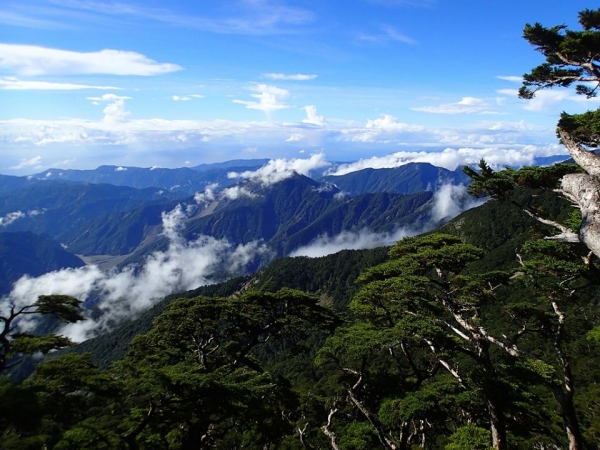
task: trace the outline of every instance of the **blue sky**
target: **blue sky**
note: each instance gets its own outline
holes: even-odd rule
[[[315,161],[360,161],[351,167],[392,167],[415,159],[452,167],[484,157],[495,164],[528,164],[536,156],[564,153],[553,134],[559,111],[579,112],[598,106],[598,99],[586,100],[567,90],[545,91],[529,102],[516,98],[520,77],[542,59],[520,36],[525,22],[576,27],[577,11],[595,6],[580,0],[475,1],[457,0],[356,0],[334,1],[291,0],[113,1],[89,0],[2,0],[0,14],[0,173],[22,175],[53,168],[93,168],[99,165],[182,167],[237,158],[310,158]]]

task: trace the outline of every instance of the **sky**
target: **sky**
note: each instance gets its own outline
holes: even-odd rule
[[[577,11],[596,6],[580,0],[338,0],[326,1],[300,0],[119,0],[3,0],[0,4],[0,174],[23,175],[54,169],[92,169],[100,165],[179,167],[243,158],[312,159],[346,162],[348,171],[366,167],[392,167],[417,159],[452,168],[484,158],[496,164],[530,164],[534,157],[566,153],[557,141],[554,130],[560,111],[575,113],[598,107],[598,99],[587,100],[569,90],[547,90],[530,101],[516,98],[522,75],[543,61],[541,56],[521,37],[524,24],[538,22],[548,26],[564,24],[577,29]]]

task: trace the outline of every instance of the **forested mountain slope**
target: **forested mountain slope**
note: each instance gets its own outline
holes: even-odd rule
[[[10,292],[12,284],[25,274],[35,277],[51,271],[67,268],[83,267],[84,263],[80,258],[63,249],[59,243],[51,239],[28,232],[1,232],[0,237],[0,297]]]
[[[425,191],[435,191],[445,184],[468,184],[471,180],[459,169],[452,171],[426,163],[409,163],[396,168],[366,169],[339,176],[327,175],[320,180],[335,184],[340,190],[350,195],[357,195],[365,193],[387,192],[389,193],[410,194]]]

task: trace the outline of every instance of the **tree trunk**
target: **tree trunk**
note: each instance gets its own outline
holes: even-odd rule
[[[492,437],[492,447],[496,450],[506,450],[507,448],[506,430],[504,418],[495,401],[488,399],[487,403],[490,420],[490,426]]]
[[[399,441],[397,449],[400,450],[408,450],[409,440],[409,435],[410,437],[409,431],[410,423],[407,421],[403,421],[402,424],[401,428]]]
[[[573,403],[573,396],[570,392],[565,393],[558,389],[554,394],[556,399],[560,405],[564,425],[569,443],[569,450],[582,450],[584,449],[582,437]]]
[[[558,325],[555,337],[554,346],[563,377],[563,388],[555,387],[552,389],[555,397],[560,406],[562,416],[565,429],[569,443],[569,450],[583,450],[583,441],[573,401],[575,390],[574,382],[569,360],[563,351],[562,346],[564,335],[564,329],[566,318],[566,314],[560,310],[558,303],[552,300],[551,304],[558,319]]]

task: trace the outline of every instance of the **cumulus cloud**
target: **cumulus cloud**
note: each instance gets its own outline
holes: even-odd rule
[[[26,76],[52,75],[98,74],[147,76],[165,74],[183,69],[176,64],[168,63],[159,63],[141,54],[136,52],[107,49],[95,52],[78,52],[38,46],[15,44],[0,44],[0,68],[7,69]]]
[[[23,80],[13,77],[5,77],[0,80],[0,89],[5,90],[58,90],[62,91],[67,90],[82,90],[86,89],[105,90],[121,90],[122,88],[111,86],[88,85],[71,83],[64,83],[41,81],[35,81]]]
[[[307,159],[300,158],[287,160],[285,159],[275,159],[271,160],[264,166],[254,171],[245,171],[240,173],[236,172],[231,172],[227,175],[229,179],[237,178],[251,180],[265,186],[271,185],[290,177],[296,173],[308,176],[312,170],[329,166],[330,162],[327,162],[323,153],[317,153],[312,155]]]
[[[262,77],[268,78],[274,80],[282,80],[303,81],[312,80],[316,79],[318,75],[314,74],[294,74],[272,73],[264,73]]]
[[[59,332],[77,341],[82,341],[108,329],[117,322],[135,315],[151,306],[168,294],[191,289],[213,282],[212,276],[218,271],[227,270],[232,274],[239,273],[258,256],[269,256],[270,252],[263,244],[256,242],[236,246],[224,240],[218,240],[204,235],[193,241],[187,242],[178,234],[186,214],[179,205],[171,212],[163,214],[163,234],[170,240],[169,248],[163,252],[157,251],[147,257],[140,268],[128,267],[119,271],[104,272],[94,265],[48,273],[36,278],[26,276],[17,281],[8,297],[3,299],[2,306],[27,304],[42,294],[59,294],[70,295],[82,300],[99,298],[95,308],[102,313],[98,316],[89,314],[87,320],[79,323],[66,325]]]
[[[237,99],[231,100],[235,103],[245,105],[247,109],[252,109],[264,111],[268,115],[274,111],[291,107],[283,102],[289,97],[289,91],[278,87],[264,84],[259,84],[248,89],[257,93],[249,95],[259,100],[256,101],[245,101]]]
[[[316,106],[312,105],[308,105],[303,108],[306,111],[307,117],[301,121],[305,123],[318,126],[323,126],[327,124],[323,116],[318,115]]]
[[[487,101],[483,99],[472,97],[463,97],[459,102],[431,106],[416,107],[411,110],[439,114],[471,114],[475,113],[484,114],[497,114],[489,108],[492,108]]]
[[[286,140],[286,142],[296,142],[300,141],[303,137],[303,135],[299,133],[292,133]]]
[[[87,97],[93,104],[98,105],[102,102],[108,103],[108,105],[103,109],[104,117],[102,121],[107,124],[112,124],[124,121],[131,113],[125,109],[125,100],[131,99],[131,97],[124,96],[120,96],[110,93],[102,95],[101,97]]]

